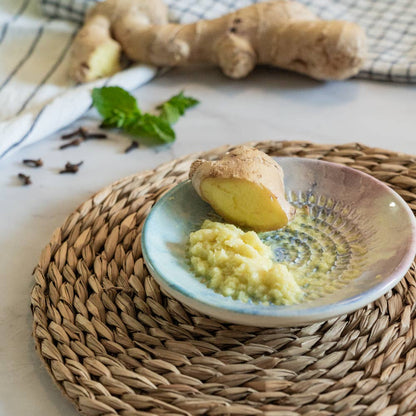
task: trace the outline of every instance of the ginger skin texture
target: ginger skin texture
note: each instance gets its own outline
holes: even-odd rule
[[[354,23],[342,21],[327,21],[319,19],[303,5],[294,1],[280,0],[254,4],[213,20],[202,20],[189,24],[179,24],[167,23],[167,9],[161,0],[107,0],[93,7],[87,16],[83,27],[78,34],[74,42],[70,73],[75,80],[84,82],[119,71],[119,62],[122,50],[130,60],[162,66],[178,66],[197,63],[218,65],[226,75],[232,78],[244,78],[259,64],[274,66],[298,72],[319,80],[341,80],[357,74],[366,56],[366,40],[364,31]]]
[[[286,225],[294,217],[295,209],[286,199],[283,178],[283,170],[274,160],[264,153],[256,149],[245,146],[239,146],[231,151],[226,153],[223,158],[217,161],[211,161],[195,160],[191,166],[189,176],[196,191],[201,198],[210,204],[213,209],[227,221],[243,227],[247,227],[256,231],[268,231],[278,229]]]

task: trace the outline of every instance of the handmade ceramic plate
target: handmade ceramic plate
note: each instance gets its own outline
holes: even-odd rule
[[[217,293],[203,284],[193,273],[189,265],[186,253],[189,234],[199,228],[205,219],[217,217],[210,206],[200,199],[189,181],[181,183],[161,198],[151,211],[145,223],[142,236],[143,257],[150,272],[165,291],[175,298],[196,310],[221,320],[246,325],[270,327],[303,325],[324,320],[356,310],[375,300],[387,292],[405,275],[416,254],[416,230],[415,217],[403,199],[386,185],[370,176],[341,165],[315,160],[299,158],[275,158],[284,170],[287,199],[296,206],[308,206],[314,226],[292,238],[293,245],[287,254],[280,250],[279,255],[289,262],[302,264],[306,273],[313,272],[312,267],[308,269],[310,258],[317,257],[335,242],[343,243],[343,250],[332,257],[333,263],[328,272],[336,284],[337,290],[317,296],[306,297],[301,303],[288,306],[239,301]],[[350,279],[352,271],[356,271],[354,278]]]

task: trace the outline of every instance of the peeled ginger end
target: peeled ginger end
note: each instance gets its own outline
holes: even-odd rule
[[[104,77],[112,75],[120,70],[120,65],[121,49],[118,43],[111,39],[98,47],[96,49],[89,59],[88,65],[90,69],[88,75],[87,81],[94,80],[98,78]]]
[[[248,227],[258,231],[267,231],[281,228],[288,224],[289,217],[279,202],[278,198],[263,186],[243,179],[233,178],[207,178],[201,182],[200,188],[203,199],[211,205],[213,209],[227,221],[244,227]]]

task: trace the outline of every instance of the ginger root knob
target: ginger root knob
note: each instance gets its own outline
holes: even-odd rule
[[[245,146],[240,146],[227,153],[219,161],[208,161],[196,160],[191,166],[189,176],[196,191],[202,199],[210,204],[215,211],[227,221],[243,227],[247,227],[259,231],[268,231],[283,227],[292,219],[295,213],[295,209],[286,199],[283,178],[283,172],[280,166],[274,160],[264,153],[256,149]]]

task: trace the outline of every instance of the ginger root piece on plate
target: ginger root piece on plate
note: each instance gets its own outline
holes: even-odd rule
[[[286,199],[283,178],[283,170],[271,157],[256,149],[245,146],[239,146],[227,153],[220,160],[214,161],[195,160],[191,166],[189,176],[196,191],[202,199],[211,205],[213,209],[227,221],[243,227],[247,227],[257,231],[267,231],[282,228],[292,219],[295,213],[295,209]]]

